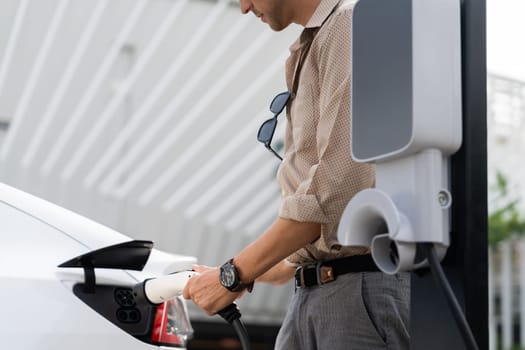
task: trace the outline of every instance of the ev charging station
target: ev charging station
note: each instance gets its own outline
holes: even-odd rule
[[[401,271],[412,271],[411,285],[410,346],[411,350],[474,349],[488,349],[488,292],[487,221],[485,0],[358,0],[353,11],[352,93],[352,114],[351,133],[352,155],[356,161],[376,163],[376,187],[359,192],[347,205],[339,224],[338,238],[343,245],[370,246],[374,261],[384,273],[395,274]],[[181,291],[189,274],[165,276],[157,281],[147,280],[135,287],[137,295],[154,303]],[[440,291],[435,283],[445,280],[450,284],[449,293]],[[224,316],[232,325],[240,316],[233,306],[234,319]],[[441,278],[435,278],[436,266],[443,266]],[[244,348],[250,348],[246,338]],[[452,293],[455,303],[450,302]]]
[[[402,271],[412,271],[411,288],[411,349],[465,349],[467,343],[462,337],[454,318],[459,319],[448,307],[443,293],[437,287],[428,268],[429,260],[421,247],[431,244],[459,303],[479,348],[488,349],[487,227],[486,170],[486,79],[485,56],[485,0],[359,0],[354,7],[352,29],[352,115],[351,132],[352,156],[356,161],[376,163],[376,187],[359,192],[347,205],[340,222],[338,234],[341,244],[370,247],[374,261],[384,273],[393,274]]]

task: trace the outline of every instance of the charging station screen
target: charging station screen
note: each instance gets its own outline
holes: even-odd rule
[[[369,161],[397,151],[409,144],[412,133],[412,45],[411,0],[361,0],[354,7],[352,33],[353,37],[352,70],[352,150],[356,160]]]

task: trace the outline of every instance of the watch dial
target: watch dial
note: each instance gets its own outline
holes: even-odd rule
[[[222,282],[224,286],[228,287],[232,286],[235,282],[235,272],[230,268],[226,268],[228,269],[223,269],[221,276]]]

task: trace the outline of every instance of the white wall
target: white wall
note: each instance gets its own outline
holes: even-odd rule
[[[260,122],[271,116],[267,107],[274,95],[285,90],[284,65],[289,46],[300,32],[298,26],[275,34],[251,15],[241,16],[237,2],[193,0],[55,0],[35,1],[5,0],[0,3],[0,119],[10,123],[9,128],[0,139],[0,172],[2,181],[64,206],[136,238],[153,239],[161,249],[196,256],[204,264],[219,264],[227,260],[258,235],[276,217],[279,193],[273,177],[279,161],[255,140]],[[278,323],[282,319],[288,298],[294,289],[290,286],[273,289],[261,286],[241,303],[244,319]],[[283,135],[283,121],[277,135]]]

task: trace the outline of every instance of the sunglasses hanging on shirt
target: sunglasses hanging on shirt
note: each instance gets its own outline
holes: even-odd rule
[[[293,81],[292,91],[282,92],[275,96],[270,105],[270,111],[274,113],[274,117],[267,120],[263,123],[259,129],[257,137],[258,141],[264,144],[266,148],[282,161],[283,159],[271,146],[272,139],[277,125],[277,117],[287,105],[293,93],[297,93],[299,81],[299,74],[307,54],[315,36],[319,28],[306,28],[301,35],[301,40],[303,45],[294,76]]]
[[[282,161],[283,159],[272,147],[271,145],[274,133],[277,126],[277,116],[281,113],[288,103],[292,92],[286,91],[279,94],[275,96],[270,105],[270,110],[274,115],[273,117],[265,121],[260,127],[257,136],[258,141],[264,144],[264,146],[278,158]]]

